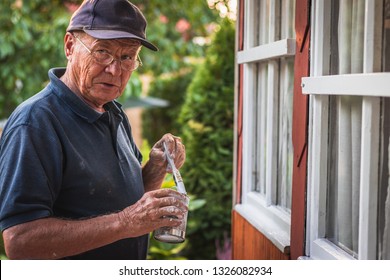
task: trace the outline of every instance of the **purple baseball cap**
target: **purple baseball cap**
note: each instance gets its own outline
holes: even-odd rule
[[[66,31],[68,32],[77,31],[83,31],[93,37],[99,39],[112,39],[127,38],[139,40],[142,45],[154,51],[158,51],[158,48],[150,42],[146,40],[146,30],[147,22],[141,11],[133,4],[126,0],[84,0],[80,7],[76,11],[73,15]]]

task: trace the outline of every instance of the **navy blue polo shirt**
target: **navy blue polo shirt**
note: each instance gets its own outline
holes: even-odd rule
[[[69,219],[81,219],[119,211],[138,201],[144,193],[141,165],[142,157],[132,138],[130,125],[119,104],[114,101],[105,105],[106,112],[100,113],[94,110],[75,94],[59,79],[64,73],[65,69],[59,68],[49,70],[50,83],[39,93],[22,103],[11,115],[4,129],[0,142],[0,226],[1,230],[26,222],[47,217],[55,217]],[[137,238],[126,239],[70,258],[93,259],[146,259],[148,234]]]

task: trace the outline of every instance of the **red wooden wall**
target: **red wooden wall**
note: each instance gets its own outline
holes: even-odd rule
[[[255,228],[249,223],[241,216],[237,212],[233,211],[232,219],[234,224],[233,228],[232,237],[233,235],[232,244],[232,259],[237,260],[288,260],[290,256],[284,254],[271,242]]]

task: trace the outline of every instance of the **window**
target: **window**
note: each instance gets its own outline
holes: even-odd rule
[[[237,53],[237,60],[239,64],[244,64],[243,138],[243,184],[242,204],[236,205],[235,209],[279,248],[283,252],[288,253],[290,241],[290,224],[293,152],[292,141],[292,119],[294,68],[295,40],[294,28],[295,24],[295,0],[250,0],[245,2],[245,25],[244,50]]]
[[[387,24],[386,20],[389,8],[389,1],[337,1],[312,1],[312,14],[313,22],[311,77],[302,79],[303,92],[312,94],[310,101],[311,116],[309,128],[311,134],[309,138],[308,227],[307,255],[315,259],[389,259],[390,243],[390,227],[389,168],[389,103],[390,91],[388,84],[390,77],[388,70]]]

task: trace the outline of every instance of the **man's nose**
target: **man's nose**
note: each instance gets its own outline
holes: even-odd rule
[[[120,76],[122,72],[121,64],[120,60],[113,60],[110,64],[106,66],[105,71],[112,74],[114,76]]]

